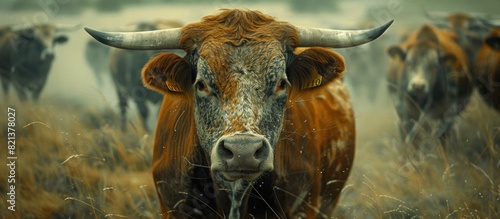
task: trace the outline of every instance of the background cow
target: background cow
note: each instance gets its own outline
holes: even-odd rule
[[[160,51],[148,50],[136,51],[111,48],[109,62],[109,66],[112,78],[119,100],[119,106],[121,118],[121,126],[122,130],[126,130],[128,101],[131,99],[135,102],[143,124],[143,127],[148,131],[147,121],[150,114],[147,104],[149,102],[156,104],[160,103],[163,97],[158,93],[144,87],[140,73],[143,67],[151,57]],[[156,22],[139,22],[134,25],[134,31],[147,31],[156,30],[161,28],[174,27],[180,27],[181,25],[176,22],[171,22],[160,21]]]
[[[92,69],[98,85],[102,87],[105,77],[108,76],[109,68],[110,48],[99,43],[92,39],[89,39],[85,46],[85,58],[88,64]]]
[[[406,143],[418,143],[417,135],[419,129],[426,130],[438,137],[443,137],[451,128],[455,118],[465,107],[469,100],[472,90],[472,81],[469,75],[466,54],[456,42],[456,35],[452,32],[439,29],[431,25],[425,25],[410,35],[406,42],[399,46],[391,47],[388,51],[390,56],[396,59],[391,67],[391,77],[397,77],[390,80],[398,83],[396,109],[400,119],[400,128],[401,134]],[[431,125],[436,120],[437,124]]]
[[[347,47],[363,44],[380,36],[388,27],[390,23],[371,30],[359,31],[342,31],[308,28],[297,28],[256,11],[224,10],[218,14],[205,17],[202,21],[190,24],[182,28],[149,32],[127,33],[107,33],[85,29],[98,40],[109,45],[131,49],[182,48],[188,53],[184,58],[171,53],[159,54],[143,68],[143,79],[146,85],[165,95],[157,127],[153,163],[153,173],[161,203],[164,217],[219,217],[240,218],[256,217],[305,218],[330,217],[352,166],[355,140],[354,118],[346,89],[338,79],[344,70],[344,63],[342,57],[326,49],[315,47],[307,49],[301,53],[293,53],[295,47],[302,46]]]
[[[59,34],[60,31],[69,29],[58,27],[53,24],[39,24],[28,26],[13,26],[9,28],[5,28],[1,31],[0,46],[0,78],[2,82],[3,90],[6,97],[8,96],[9,88],[11,83],[16,90],[20,100],[25,101],[28,97],[27,92],[31,92],[33,100],[37,101],[46,82],[52,63],[54,59],[55,45],[67,42],[67,36]]]
[[[343,55],[347,66],[344,81],[352,93],[352,96],[359,100],[367,100],[373,103],[381,99],[379,97],[380,87],[384,84],[384,80],[380,77],[382,72],[386,72],[387,64],[387,58],[383,55],[385,48],[393,43],[394,34],[390,33],[386,33],[375,41],[371,43],[355,47],[335,50],[337,52]],[[369,27],[376,26],[378,23],[368,17],[358,24],[359,27]]]
[[[489,16],[485,14],[478,14],[462,12],[455,12],[451,13],[428,13],[427,16],[434,21],[435,25],[441,28],[448,29],[454,32],[457,36],[456,40],[464,51],[467,57],[468,66],[470,67],[469,72],[473,80],[477,80],[474,76],[478,73],[474,73],[475,69],[474,65],[480,49],[483,44],[483,39],[490,30],[490,26],[487,20]]]
[[[487,104],[495,109],[500,112],[500,27],[493,29],[484,40],[484,45],[482,46],[476,61],[475,70],[477,81],[478,90],[481,95]]]

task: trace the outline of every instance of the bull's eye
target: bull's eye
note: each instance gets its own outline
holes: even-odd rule
[[[206,86],[204,82],[202,81],[198,81],[196,84],[196,86],[198,90],[202,90],[205,89]]]
[[[196,90],[198,91],[209,92],[209,91],[207,87],[207,86],[204,81],[200,80],[198,80],[195,84]]]
[[[288,83],[287,79],[282,79],[277,83],[276,92],[278,92],[286,89],[286,86]]]

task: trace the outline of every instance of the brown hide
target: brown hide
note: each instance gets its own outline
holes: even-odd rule
[[[500,28],[494,28],[490,33],[485,39],[485,42],[481,48],[476,61],[475,68],[476,66],[475,73],[476,73],[478,90],[484,99],[487,104],[495,109],[500,112],[500,50],[498,46],[500,43]]]

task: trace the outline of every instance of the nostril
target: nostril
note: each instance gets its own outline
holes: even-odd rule
[[[228,148],[226,146],[224,143],[224,141],[221,141],[219,146],[218,149],[219,149],[218,152],[219,156],[224,159],[230,159],[234,156],[232,151]]]
[[[265,157],[267,153],[266,152],[265,142],[263,141],[260,147],[255,151],[254,156],[255,159],[261,159]]]

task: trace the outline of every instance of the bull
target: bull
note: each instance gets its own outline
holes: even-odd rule
[[[47,80],[49,72],[55,56],[55,45],[65,43],[69,38],[65,35],[59,33],[75,28],[73,27],[64,27],[52,24],[38,24],[36,25],[22,25],[12,26],[8,28],[2,28],[0,39],[0,77],[2,84],[4,95],[8,96],[10,85],[13,85],[21,101],[26,101],[30,92],[31,97],[34,101],[38,100]]]
[[[440,29],[432,25],[426,24],[410,35],[406,41],[400,45],[390,47],[387,52],[394,60],[390,71],[390,80],[397,84],[396,110],[400,119],[400,127],[401,135],[405,142],[418,145],[420,129],[427,130],[436,137],[443,140],[453,125],[455,119],[468,103],[472,90],[472,80],[470,76],[467,56],[458,43],[456,34],[450,31]]]
[[[348,92],[340,79],[345,68],[343,58],[336,53],[323,47],[347,47],[360,45],[376,39],[389,27],[392,21],[374,29],[350,31],[297,27],[286,22],[277,21],[272,17],[257,11],[226,9],[180,28],[136,33],[102,32],[86,28],[87,32],[99,41],[111,46],[129,49],[183,48],[187,55],[183,57],[170,53],[163,53],[154,57],[143,68],[142,75],[145,85],[164,95],[156,132],[153,163],[153,175],[161,205],[163,217],[168,218],[296,218],[330,218],[352,167],[355,145],[355,123]],[[296,53],[296,47],[311,47]]]

